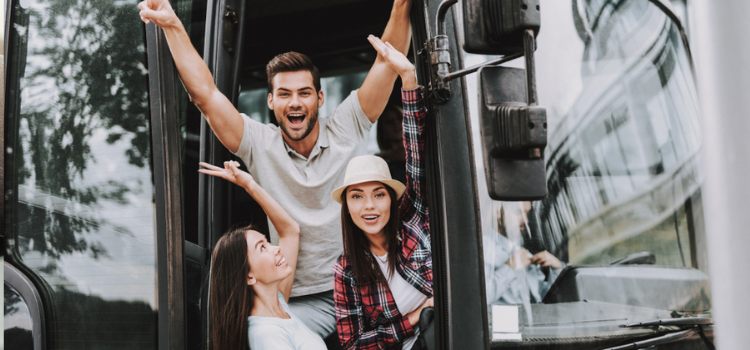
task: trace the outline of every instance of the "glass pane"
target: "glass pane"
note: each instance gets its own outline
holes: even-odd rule
[[[96,348],[143,349],[156,348],[156,258],[147,75],[143,26],[137,15],[137,1],[23,0],[16,4],[16,22],[13,27],[13,53],[9,83],[17,90],[6,111],[6,231],[15,263],[25,265],[46,283],[43,294],[50,306],[51,349]]]
[[[646,1],[541,0],[542,22],[536,57],[539,103],[548,110],[548,147],[544,150],[549,196],[537,202],[500,202],[489,199],[483,176],[478,182],[482,220],[485,275],[493,340],[530,342],[596,336],[605,345],[608,337],[625,337],[648,334],[641,330],[622,330],[621,324],[688,314],[699,315],[710,313],[707,269],[703,247],[696,243],[705,240],[702,216],[700,159],[701,137],[693,74],[678,29],[657,7]],[[474,135],[477,173],[484,174],[479,133]],[[465,54],[466,67],[487,60],[487,56]],[[474,130],[478,130],[476,99],[469,100]],[[476,74],[468,77],[469,96],[476,96]],[[505,328],[500,322],[518,316],[517,329]],[[523,68],[523,62],[518,60],[508,65]]]
[[[4,283],[4,343],[7,349],[22,350],[33,350],[33,321],[28,307],[18,291],[6,283]]]
[[[200,154],[200,139],[201,113],[190,100],[182,85],[181,81],[176,77],[175,85],[178,89],[180,113],[181,149],[183,212],[183,226],[186,240],[205,247],[207,242],[199,237],[199,226],[198,222],[199,214],[198,198],[199,194],[198,177],[198,166]],[[196,50],[202,55],[204,46],[206,11],[206,1],[179,0],[173,2],[174,9],[187,31]]]

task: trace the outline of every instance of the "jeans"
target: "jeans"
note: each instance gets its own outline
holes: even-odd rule
[[[296,297],[290,297],[288,304],[291,312],[315,333],[324,339],[335,331],[335,316],[334,307],[333,290]]]

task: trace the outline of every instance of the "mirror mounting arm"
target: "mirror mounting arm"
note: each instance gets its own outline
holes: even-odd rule
[[[451,96],[450,87],[450,81],[444,79],[450,72],[451,64],[449,46],[449,40],[446,34],[445,19],[449,8],[457,3],[459,0],[443,0],[438,7],[435,30],[437,32],[434,38],[429,39],[425,45],[430,57],[431,73],[430,88],[430,95],[435,102],[439,104],[443,104],[449,100]]]
[[[536,93],[534,54],[536,47],[534,32],[532,29],[526,29],[523,34],[524,52],[526,68],[527,84],[527,97],[529,106],[537,106],[538,104],[537,91]]]
[[[436,22],[436,26],[437,36],[446,35],[445,18],[447,14],[448,9],[452,6],[456,4],[459,0],[445,0],[440,3],[438,8]]]
[[[457,78],[476,72],[483,67],[501,64],[525,55],[526,65],[528,106],[537,106],[537,98],[535,81],[534,52],[536,48],[535,31],[531,29],[526,29],[523,34],[523,51],[493,60],[451,73],[450,70],[451,66],[448,36],[446,34],[445,19],[449,8],[456,4],[459,0],[443,0],[438,8],[435,28],[437,32],[436,36],[428,40],[425,46],[430,55],[430,63],[432,67],[432,75],[430,85],[430,94],[434,101],[440,104],[447,102],[451,98],[450,81]]]
[[[446,75],[443,79],[444,81],[448,81],[470,74],[475,72],[484,67],[497,65],[511,61],[520,57],[524,56],[524,52],[519,52],[519,53],[508,55],[492,60],[484,62],[474,66],[453,72]]]
[[[431,70],[430,95],[435,102],[439,104],[443,104],[449,100],[451,96],[450,85],[450,81],[444,79],[450,72],[451,63],[450,61],[449,40],[447,35],[437,35],[436,37],[429,39],[426,46],[430,56]]]

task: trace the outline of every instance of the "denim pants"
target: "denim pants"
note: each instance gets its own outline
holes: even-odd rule
[[[297,297],[290,297],[288,304],[291,312],[315,333],[324,339],[335,331],[335,316],[334,307],[333,290]]]

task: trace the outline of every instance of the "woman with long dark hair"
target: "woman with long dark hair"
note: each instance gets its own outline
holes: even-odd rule
[[[199,169],[201,173],[223,178],[244,188],[260,205],[279,234],[279,246],[271,245],[263,235],[249,226],[236,226],[219,239],[213,252],[211,272],[210,305],[211,339],[213,349],[246,349],[249,343],[251,349],[326,349],[324,342],[290,312],[287,304],[293,283],[299,247],[299,226],[264,189],[260,187],[248,173],[238,169],[239,162],[224,162],[224,169],[205,163],[199,163],[206,169]]]
[[[375,349],[390,348],[411,349],[418,334],[417,326],[422,308],[433,305],[432,268],[428,211],[426,204],[426,191],[422,133],[426,126],[426,112],[423,105],[423,89],[417,85],[414,67],[405,56],[376,37],[371,36],[369,40],[382,56],[399,75],[403,84],[402,96],[404,107],[403,129],[406,154],[406,185],[392,179],[386,161],[376,156],[362,156],[353,158],[348,165],[343,186],[332,192],[332,198],[342,204],[341,213],[344,251],[334,266],[334,294],[337,331],[342,345],[348,349]]]

